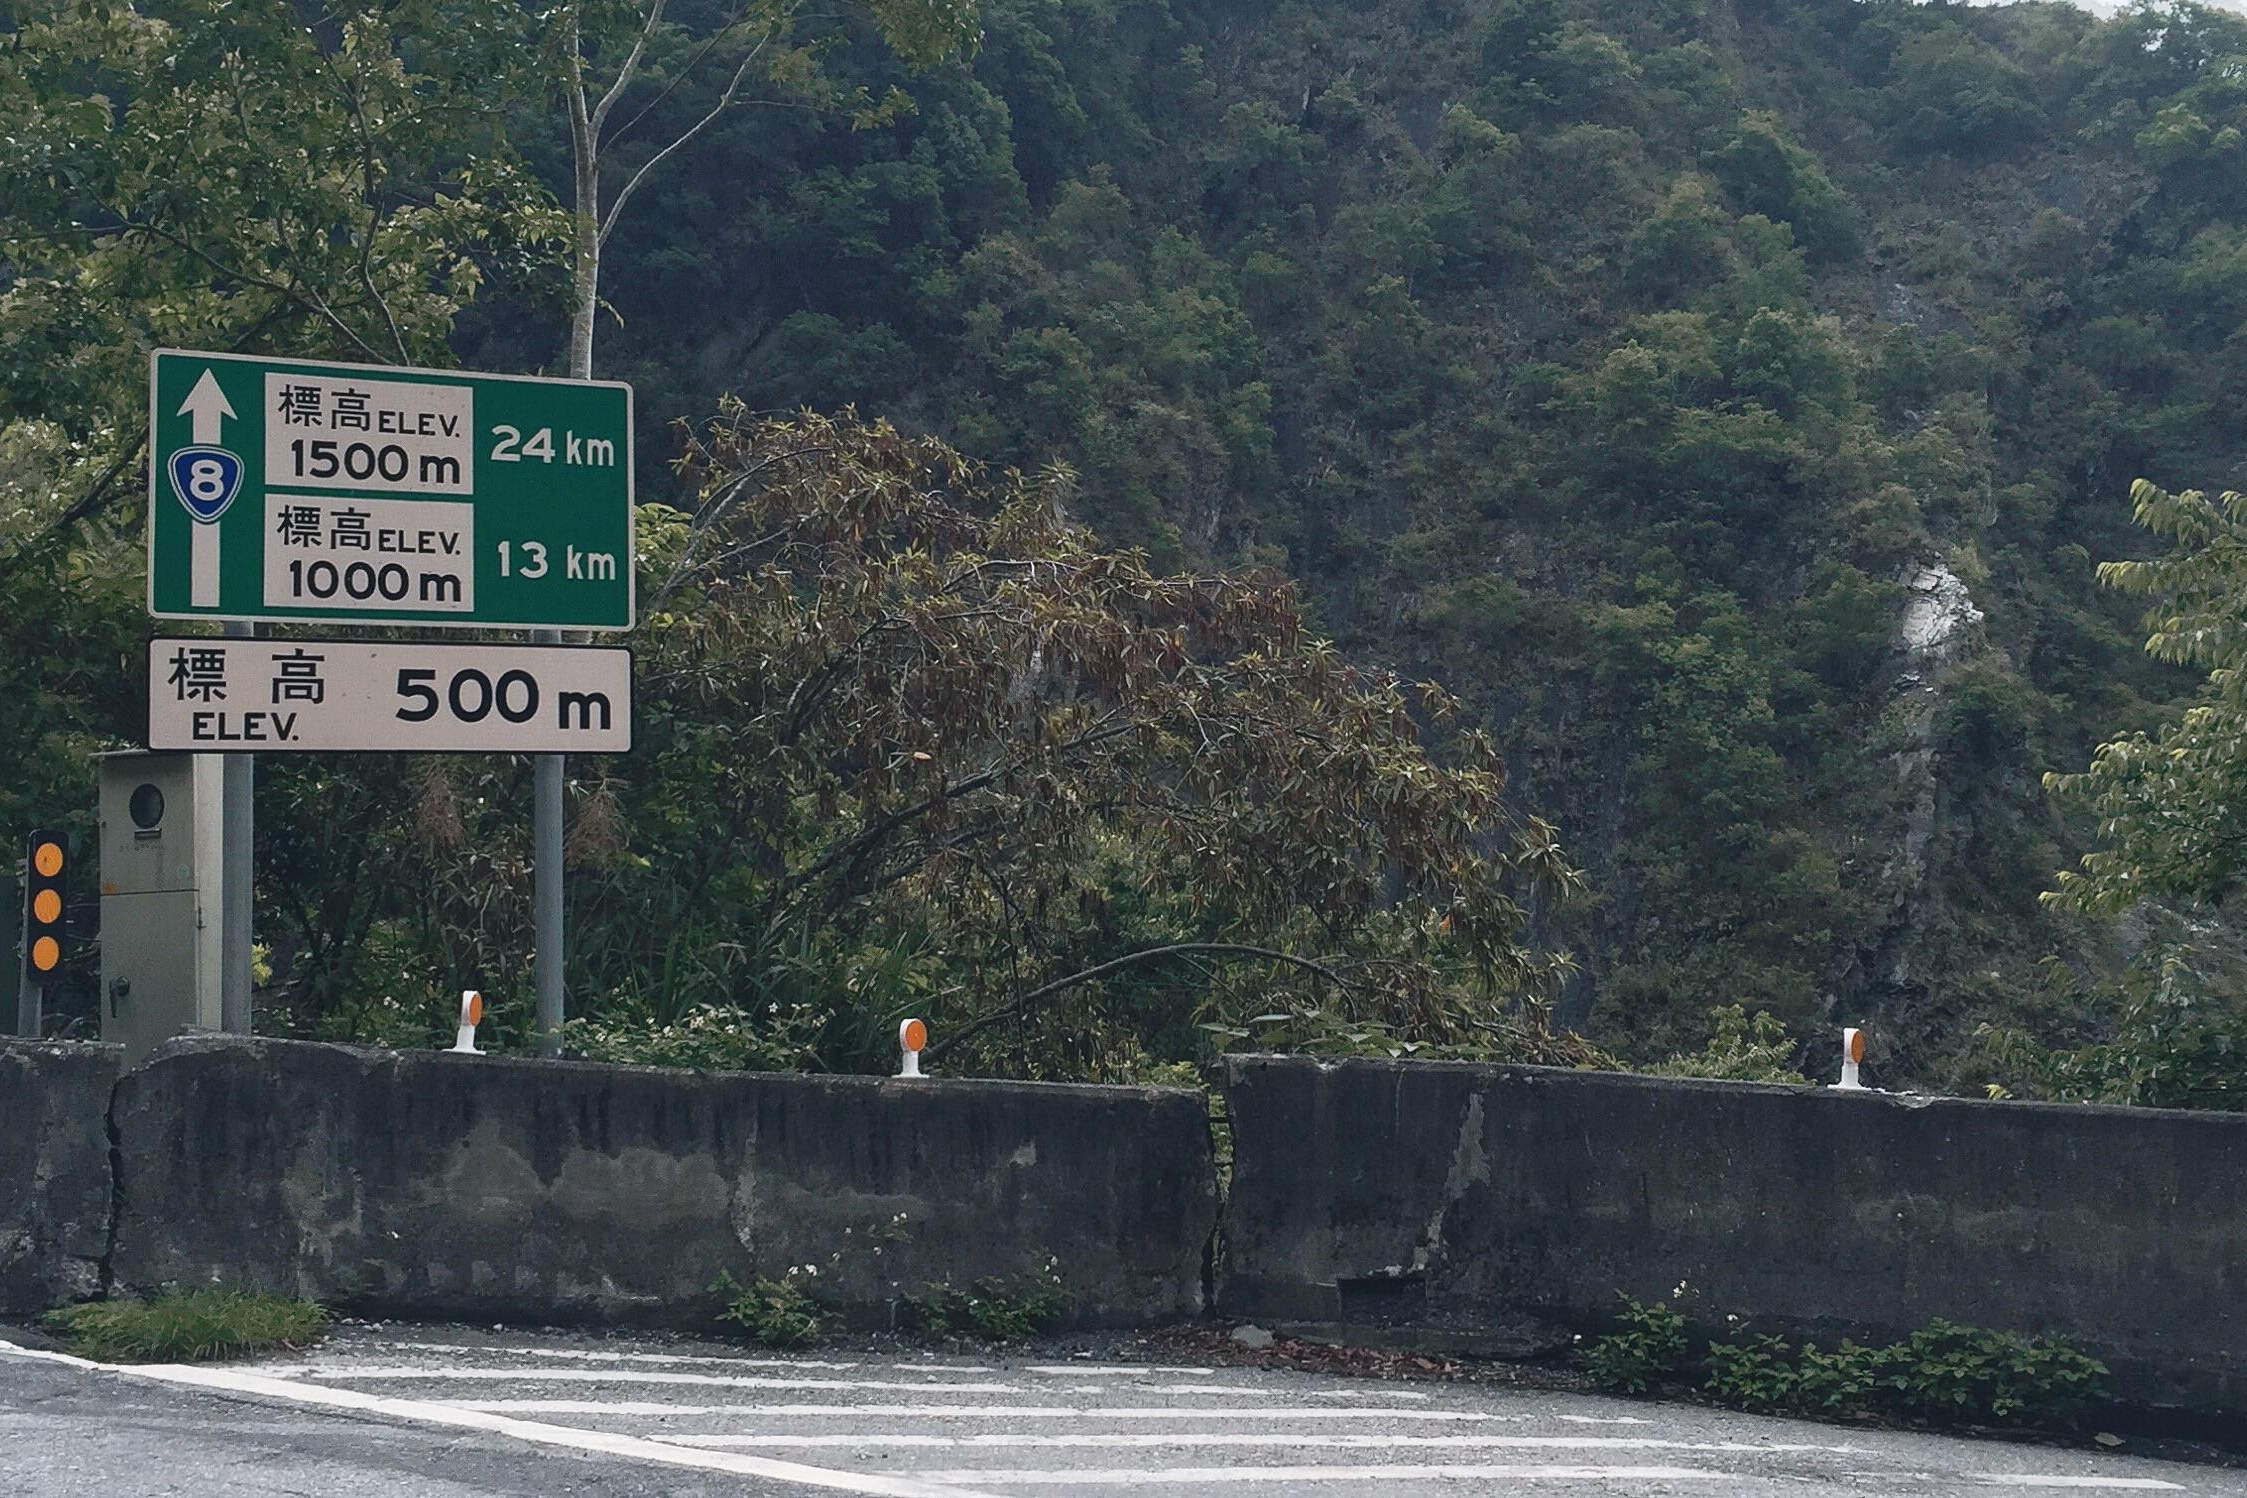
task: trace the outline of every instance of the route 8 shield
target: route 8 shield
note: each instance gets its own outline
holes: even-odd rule
[[[243,460],[232,452],[213,446],[200,445],[181,448],[170,457],[169,472],[173,492],[198,523],[215,523],[241,491],[245,468]]]

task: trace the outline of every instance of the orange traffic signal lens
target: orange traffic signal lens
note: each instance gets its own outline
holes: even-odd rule
[[[32,912],[35,920],[43,925],[56,923],[62,915],[63,907],[60,895],[52,889],[42,889],[35,893],[32,904]]]
[[[61,954],[59,945],[53,937],[41,936],[33,943],[30,954],[30,963],[34,970],[43,973],[53,971],[59,964]]]
[[[61,874],[64,862],[63,851],[59,844],[52,842],[42,842],[34,848],[32,860],[34,868],[39,875],[50,878]]]

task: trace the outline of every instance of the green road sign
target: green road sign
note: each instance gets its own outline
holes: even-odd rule
[[[162,350],[152,356],[148,606],[155,617],[623,630],[634,619],[632,395],[628,385]]]

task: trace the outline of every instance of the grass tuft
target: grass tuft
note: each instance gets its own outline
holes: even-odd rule
[[[328,1314],[320,1305],[261,1292],[208,1289],[164,1294],[153,1300],[115,1300],[74,1305],[48,1313],[43,1325],[67,1339],[73,1354],[100,1362],[196,1362],[231,1358],[269,1350],[293,1350],[311,1345],[325,1336]]]

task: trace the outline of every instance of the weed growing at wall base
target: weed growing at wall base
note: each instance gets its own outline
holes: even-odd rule
[[[826,1317],[808,1295],[805,1281],[817,1275],[815,1265],[791,1269],[781,1280],[759,1277],[745,1288],[728,1274],[722,1274],[714,1288],[729,1300],[717,1319],[742,1327],[760,1345],[775,1349],[795,1349],[810,1346],[818,1340],[826,1326]]]
[[[1026,1276],[1014,1279],[982,1278],[963,1288],[946,1283],[931,1285],[904,1298],[910,1324],[916,1333],[936,1341],[964,1336],[991,1343],[1025,1339],[1053,1328],[1068,1304],[1050,1263],[1044,1277]]]
[[[259,1292],[207,1289],[165,1294],[151,1301],[113,1300],[70,1306],[48,1313],[43,1325],[67,1338],[72,1353],[100,1362],[196,1362],[243,1356],[256,1352],[301,1349],[323,1339],[328,1313],[318,1304]]]
[[[1688,1348],[1685,1317],[1669,1305],[1642,1303],[1625,1294],[1618,1294],[1623,1304],[1617,1330],[1583,1347],[1579,1355],[1585,1367],[1601,1385],[1621,1392],[1640,1393],[1672,1379],[1685,1364]]]
[[[1616,1330],[1584,1346],[1579,1358],[1601,1385],[1633,1394],[1661,1386],[1689,1387],[1697,1380],[1700,1391],[1722,1404],[1750,1411],[1833,1417],[1870,1415],[1930,1425],[1987,1424],[2064,1428],[2101,1393],[2110,1370],[2062,1338],[2036,1338],[1934,1320],[1901,1342],[1874,1348],[1845,1339],[1830,1353],[1812,1342],[1797,1346],[1778,1336],[1737,1331],[1728,1340],[1708,1343],[1705,1358],[1689,1357],[1685,1317],[1670,1306],[1646,1304],[1625,1295]]]

